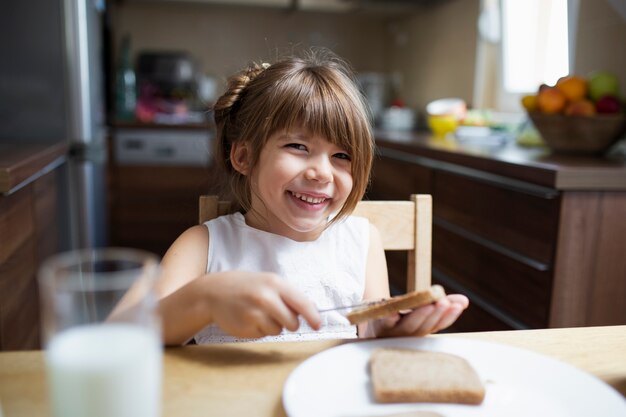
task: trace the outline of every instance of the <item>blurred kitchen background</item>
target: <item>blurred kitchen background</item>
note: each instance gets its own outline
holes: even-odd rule
[[[469,132],[467,152],[483,157],[499,147],[514,155],[517,137],[527,122],[519,97],[568,73],[586,75],[594,70],[612,71],[622,80],[621,95],[626,93],[626,3],[622,0],[88,0],[24,0],[4,3],[0,21],[0,193],[0,348],[37,346],[37,308],[22,309],[36,294],[35,272],[42,259],[53,253],[71,248],[101,246],[130,246],[149,250],[161,255],[183,230],[197,222],[197,196],[217,192],[211,151],[214,134],[209,107],[224,86],[225,77],[251,61],[270,61],[284,54],[313,46],[330,48],[353,66],[371,106],[381,144],[389,131],[397,142],[419,134],[430,135],[426,104],[445,98],[459,99],[467,111],[467,126],[486,128]],[[533,215],[557,216],[549,226],[546,261],[537,265],[533,239],[517,241],[524,249],[503,245],[499,253],[521,252],[519,258],[542,273],[532,287],[545,286],[544,302],[530,318],[492,302],[498,291],[480,295],[480,289],[471,294],[485,312],[467,329],[540,327],[555,324],[548,318],[553,276],[558,264],[558,225],[562,191],[556,186],[542,194],[557,201]],[[369,197],[406,199],[411,192],[435,192],[432,171],[420,171],[404,187],[396,188],[399,162],[381,158]],[[459,143],[447,137],[434,148],[454,152]],[[531,46],[530,59],[517,52],[514,40]],[[448,165],[433,165],[428,158],[422,166],[446,171]],[[531,174],[524,192],[538,190]],[[439,269],[441,282],[450,274],[443,265]],[[475,238],[490,248],[491,239]]]

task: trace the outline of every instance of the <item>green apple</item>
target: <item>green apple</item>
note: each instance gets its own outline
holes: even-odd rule
[[[590,98],[595,102],[604,96],[610,95],[613,96],[618,96],[619,92],[619,80],[614,74],[604,71],[600,71],[591,73],[588,82],[588,89]]]

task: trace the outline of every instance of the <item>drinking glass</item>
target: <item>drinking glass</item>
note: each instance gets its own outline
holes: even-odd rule
[[[157,302],[154,292],[154,284],[157,277],[159,260],[157,256],[140,250],[121,248],[104,248],[73,251],[59,254],[48,259],[42,264],[38,276],[40,288],[43,339],[53,414],[56,417],[88,416],[93,417],[159,417],[161,406],[162,344],[160,334],[160,321],[156,311]]]

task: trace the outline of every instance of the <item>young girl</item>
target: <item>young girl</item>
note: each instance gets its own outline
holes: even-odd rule
[[[214,108],[217,131],[217,159],[230,177],[230,189],[241,210],[186,230],[168,250],[162,261],[163,274],[157,286],[165,343],[180,344],[193,338],[199,343],[251,340],[298,340],[334,338],[423,335],[443,329],[452,324],[469,303],[464,295],[450,295],[433,305],[423,307],[401,316],[397,314],[361,325],[356,329],[338,311],[319,313],[318,309],[389,297],[387,267],[378,231],[365,219],[349,216],[367,188],[374,150],[374,145],[367,108],[347,66],[330,53],[317,51],[304,58],[290,57],[272,64],[253,65],[229,79],[227,90],[218,100]]]

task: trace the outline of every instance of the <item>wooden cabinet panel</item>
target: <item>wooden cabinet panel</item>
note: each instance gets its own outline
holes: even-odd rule
[[[32,195],[30,187],[25,187],[15,192],[9,196],[0,195],[0,264],[4,262],[11,257],[16,250],[32,237],[35,229],[35,225],[33,220]]]
[[[372,179],[372,184],[369,194],[372,199],[386,200],[401,199],[407,200],[411,194],[420,193],[431,194],[431,175],[432,171],[430,169],[406,162],[392,160],[388,158],[381,157],[374,160]]]
[[[37,283],[35,278],[37,270],[36,243],[34,239],[28,239],[21,247],[16,250],[8,260],[0,265],[0,341],[2,350],[39,349],[39,300]]]
[[[455,149],[444,149],[425,135],[396,135],[391,132],[377,132],[380,158],[375,161],[371,198],[400,199],[417,192],[431,193],[433,200],[433,282],[442,284],[446,290],[468,294],[472,306],[454,326],[456,331],[495,330],[506,328],[611,325],[626,323],[626,258],[622,255],[626,246],[626,165],[618,158],[581,158],[539,153],[512,146],[475,150],[473,145],[457,143]],[[389,271],[404,267],[402,263],[388,256]]]
[[[504,255],[492,251],[488,248],[468,240],[435,224],[433,228],[433,266],[462,286],[483,299],[505,314],[531,328],[547,327],[552,281],[551,271],[540,271]]]
[[[125,166],[111,165],[110,170],[110,237],[112,245],[133,247],[148,250],[162,256],[178,236],[186,229],[197,224],[198,212],[198,199],[200,195],[215,193],[217,181],[214,168],[208,167],[160,166]]]
[[[489,331],[510,330],[514,329],[511,326],[500,320],[496,317],[483,309],[475,303],[470,303],[470,306],[466,309],[458,320],[444,332],[468,332],[481,331],[487,328]]]
[[[626,323],[626,192],[569,192],[563,198],[563,212],[559,237],[559,250],[555,266],[555,278],[551,319],[551,326],[557,327],[574,326],[618,325]]]
[[[63,162],[67,146],[63,143],[48,145],[21,144],[5,148],[0,154],[0,174],[8,178],[7,186],[0,197],[0,350],[41,349],[40,340],[39,293],[36,276],[41,262],[50,255],[58,251],[59,237],[59,219],[57,215],[58,168]]]
[[[543,198],[496,186],[444,172],[437,172],[434,179],[433,196],[434,216],[445,220],[467,231],[510,250],[548,265],[553,262],[555,250],[555,242],[558,229],[559,198]]]
[[[59,252],[59,230],[57,202],[58,195],[56,183],[58,179],[56,170],[45,175],[33,183],[34,219],[36,226],[35,234],[37,243],[37,256],[40,262],[55,253]]]

